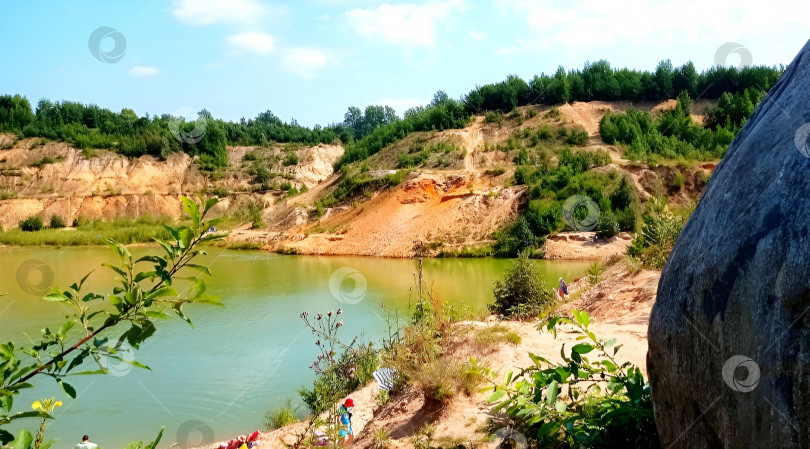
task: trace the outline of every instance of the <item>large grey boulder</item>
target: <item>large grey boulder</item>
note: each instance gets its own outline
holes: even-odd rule
[[[698,206],[682,232],[663,271],[649,326],[648,366],[657,425],[663,448],[735,448],[810,447],[810,158],[807,145],[810,119],[810,46],[808,42],[757,109],[718,166]]]

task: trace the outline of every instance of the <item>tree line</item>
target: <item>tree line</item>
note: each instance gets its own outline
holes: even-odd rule
[[[200,111],[197,121],[179,120],[168,114],[139,117],[131,108],[116,112],[94,105],[68,101],[54,102],[42,98],[33,109],[28,99],[19,95],[0,95],[0,132],[16,133],[22,137],[39,137],[70,142],[82,149],[104,148],[132,157],[150,154],[165,158],[174,151],[199,156],[202,168],[212,169],[227,164],[226,145],[267,145],[271,143],[341,144],[347,147],[337,166],[364,159],[413,132],[465,127],[472,115],[495,110],[507,110],[531,104],[557,104],[575,101],[646,101],[657,101],[674,98],[683,91],[693,98],[723,98],[723,94],[736,95],[757,91],[766,92],[784,71],[784,67],[753,66],[741,68],[716,66],[699,73],[691,62],[675,68],[669,60],[660,62],[654,72],[612,68],[606,60],[586,64],[582,70],[566,70],[561,66],[553,75],[539,74],[528,82],[512,74],[502,82],[477,86],[461,99],[450,98],[444,91],[438,91],[428,105],[410,109],[400,118],[390,106],[372,105],[365,108],[349,107],[341,122],[309,128],[300,125],[293,119],[287,123],[268,110],[251,119],[243,118],[236,122],[214,119],[209,111]],[[205,128],[199,140],[178,138],[177,133],[191,133],[201,120]],[[746,112],[738,111],[732,120]],[[718,125],[726,117],[718,117]],[[172,123],[178,127],[173,134]]]

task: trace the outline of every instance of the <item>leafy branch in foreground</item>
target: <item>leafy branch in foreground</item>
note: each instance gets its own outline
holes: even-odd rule
[[[560,353],[563,363],[555,363],[534,354],[528,354],[535,364],[516,373],[508,372],[504,384],[489,388],[495,390],[489,399],[490,404],[500,401],[493,412],[504,411],[530,439],[536,439],[538,447],[561,448],[577,447],[600,448],[656,448],[660,446],[655,425],[649,384],[640,369],[628,362],[620,363],[615,357],[622,345],[617,345],[615,339],[600,340],[589,330],[590,318],[586,312],[574,310],[572,318],[554,317],[539,326],[539,330],[546,329],[556,338],[557,328],[564,324],[573,326],[579,342],[570,348],[567,356],[564,344]]]
[[[42,330],[41,336],[29,346],[19,346],[13,342],[0,343],[0,441],[4,444],[13,440],[11,448],[26,449],[33,443],[30,432],[23,430],[16,439],[2,427],[15,419],[30,418],[52,419],[51,415],[41,408],[33,411],[12,413],[14,398],[22,389],[33,388],[32,379],[46,377],[53,378],[70,398],[76,398],[76,390],[64,380],[68,375],[87,374],[108,374],[110,359],[144,368],[142,364],[121,357],[120,352],[125,343],[136,349],[156,331],[155,321],[168,319],[167,311],[172,311],[190,324],[191,320],[182,312],[183,305],[190,303],[221,305],[219,298],[208,294],[205,278],[211,275],[207,266],[191,263],[195,258],[206,253],[196,248],[199,244],[219,240],[223,235],[208,232],[209,228],[217,224],[219,219],[204,220],[206,215],[219,200],[199,197],[200,205],[188,198],[183,197],[183,209],[190,218],[189,226],[166,227],[172,237],[171,241],[155,240],[163,250],[162,255],[147,255],[136,260],[125,246],[112,240],[105,241],[120,258],[119,264],[102,264],[118,275],[118,284],[106,295],[93,292],[83,293],[83,286],[92,272],[64,290],[55,288],[44,300],[59,303],[71,310],[65,322],[53,331],[48,327]],[[113,343],[106,335],[115,327],[129,322],[129,326]],[[74,372],[90,357],[95,361],[98,369],[88,371]],[[180,293],[175,287],[175,280],[184,280],[189,285]]]

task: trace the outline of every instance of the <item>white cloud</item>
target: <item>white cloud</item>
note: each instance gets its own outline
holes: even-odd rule
[[[267,9],[263,4],[256,0],[176,0],[173,5],[171,14],[177,19],[190,25],[207,25],[219,22],[238,24],[251,24],[256,22],[266,15]]]
[[[477,40],[483,40],[487,39],[488,35],[484,32],[480,32],[473,30],[469,32],[469,34],[472,39]]]
[[[547,48],[561,45],[570,48],[617,45],[623,43],[644,43],[653,40],[660,44],[673,42],[704,43],[711,47],[706,53],[714,54],[715,44],[738,40],[744,35],[764,35],[777,32],[793,24],[800,27],[800,17],[810,16],[810,2],[796,3],[790,15],[768,3],[754,0],[717,0],[710,2],[699,0],[687,0],[655,2],[647,2],[640,0],[617,0],[610,2],[599,0],[585,0],[578,2],[539,2],[531,0],[500,0],[499,4],[524,17],[534,35],[520,42],[526,48]]]
[[[267,34],[259,32],[245,32],[229,36],[226,39],[227,44],[236,52],[245,52],[259,54],[266,53],[275,49],[275,38]]]
[[[448,17],[455,11],[463,8],[463,0],[448,0],[441,2],[432,2],[421,4],[400,4],[394,5],[384,4],[374,9],[355,9],[348,12],[344,16],[349,25],[357,34],[370,39],[379,39],[391,44],[396,44],[408,46],[430,46],[435,44],[436,26],[437,22]]]
[[[133,66],[128,72],[130,75],[138,77],[149,77],[157,75],[160,72],[155,67],[147,66]]]
[[[517,53],[519,49],[515,47],[502,47],[495,50],[495,53],[501,55],[505,55]]]
[[[331,60],[323,51],[312,48],[297,48],[288,51],[282,60],[282,67],[291,72],[303,78],[313,78],[318,70],[325,68]]]

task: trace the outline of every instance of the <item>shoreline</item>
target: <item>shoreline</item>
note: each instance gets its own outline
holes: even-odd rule
[[[610,239],[594,243],[594,232],[581,232],[571,231],[549,235],[545,247],[545,256],[533,260],[562,261],[594,261],[603,262],[617,256],[623,255],[632,240],[632,235],[628,233],[623,233]],[[310,252],[288,252],[277,246],[272,248],[268,245],[259,245],[255,247],[239,246],[240,241],[234,242],[226,239],[223,244],[213,244],[206,247],[226,249],[236,251],[262,251],[282,255],[312,256],[355,257],[395,259],[412,259],[415,255],[398,255],[388,254],[380,255],[327,252],[318,253]],[[45,243],[33,245],[0,244],[0,249],[19,248],[59,249],[71,247],[77,247],[104,248],[107,244],[76,244],[62,245]],[[507,260],[515,258],[493,255],[472,256],[460,255],[448,255],[439,251],[434,251],[423,256],[432,259],[503,259]],[[142,247],[159,246],[153,241],[139,241],[125,244],[128,247]],[[76,232],[75,228],[66,228],[58,232]],[[99,239],[107,239],[103,235],[99,234]]]
[[[366,449],[375,447],[375,433],[384,428],[389,436],[386,448],[414,448],[412,439],[425,423],[433,426],[435,433],[433,440],[442,446],[460,440],[485,442],[492,431],[490,422],[494,405],[487,402],[490,393],[478,391],[468,396],[460,393],[450,401],[438,407],[426,400],[422,393],[409,386],[382,405],[375,403],[377,383],[373,380],[348,395],[358,404],[353,421],[356,438],[352,447]],[[578,298],[555,305],[552,314],[570,316],[570,309],[577,308],[588,311],[592,319],[592,331],[600,338],[616,338],[624,346],[618,357],[634,364],[646,372],[646,332],[650,313],[656,292],[649,292],[649,285],[656,285],[661,272],[645,271],[630,273],[623,263],[619,262],[610,266],[599,284],[591,285],[583,280],[575,286]],[[559,362],[561,345],[576,344],[575,334],[562,330],[556,339],[546,332],[536,330],[540,320],[520,321],[502,320],[492,314],[483,319],[453,323],[452,352],[451,357],[462,360],[473,355],[489,364],[492,370],[491,381],[500,381],[508,371],[516,372],[532,363],[529,352]],[[281,449],[295,442],[296,438],[307,428],[309,421],[305,420],[276,429],[261,431],[259,449]],[[520,336],[520,342],[516,344],[505,342],[483,347],[477,339],[480,331],[502,326]],[[217,449],[221,442],[217,442],[197,449]]]

